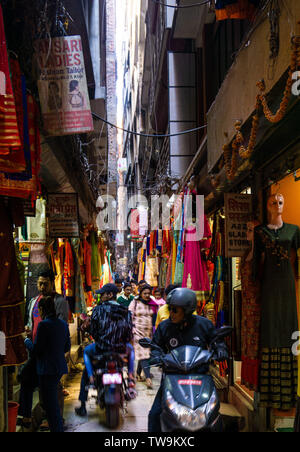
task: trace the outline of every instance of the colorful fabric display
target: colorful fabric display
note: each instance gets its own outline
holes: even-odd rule
[[[4,25],[2,8],[0,4],[0,72],[4,73],[5,81],[5,93],[0,93],[0,154],[5,155],[10,154],[11,151],[20,149],[21,145],[20,133],[19,131],[15,103],[12,86],[10,75]]]

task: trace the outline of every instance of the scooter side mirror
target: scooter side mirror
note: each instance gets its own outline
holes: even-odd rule
[[[148,338],[143,338],[139,340],[139,344],[144,348],[151,348],[151,340]]]
[[[162,349],[157,345],[152,343],[152,341],[148,338],[143,338],[139,340],[139,344],[144,348],[150,348],[154,350],[159,350],[157,351],[162,352]]]

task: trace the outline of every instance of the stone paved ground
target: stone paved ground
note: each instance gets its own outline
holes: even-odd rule
[[[111,432],[115,431],[120,432],[147,432],[147,417],[160,383],[160,374],[157,369],[153,368],[151,370],[154,376],[152,390],[147,389],[145,383],[138,382],[136,386],[138,394],[136,399],[128,403],[127,412],[121,414],[121,422],[119,428],[115,430],[109,430],[105,425],[104,411],[101,411],[92,398],[89,399],[87,406],[88,416],[83,418],[76,415],[74,411],[75,407],[79,406],[78,398],[80,387],[81,373],[70,374],[65,383],[65,387],[70,392],[69,396],[65,398],[64,416],[67,427],[67,432]]]

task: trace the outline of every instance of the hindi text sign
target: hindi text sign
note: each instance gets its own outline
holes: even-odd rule
[[[77,193],[66,194],[62,193],[55,194],[48,194],[48,201],[47,208],[48,216],[49,236],[51,237],[62,238],[79,237],[79,222],[78,199]]]

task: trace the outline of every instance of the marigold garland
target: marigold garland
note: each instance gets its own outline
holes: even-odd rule
[[[260,91],[256,98],[255,113],[252,118],[252,124],[249,142],[247,147],[243,146],[244,138],[241,131],[242,121],[236,121],[235,125],[236,133],[231,147],[228,143],[223,146],[224,161],[225,165],[227,179],[231,181],[234,180],[237,171],[238,165],[237,157],[239,156],[244,159],[249,159],[253,152],[255,146],[259,123],[259,110],[261,105],[262,107],[264,115],[269,122],[276,123],[283,119],[291,96],[291,89],[293,82],[292,75],[297,70],[297,66],[300,65],[300,36],[296,36],[292,38],[292,50],[291,63],[282,101],[281,102],[279,108],[275,114],[272,113],[268,105],[265,92],[266,88],[264,80],[260,80],[257,84]],[[228,134],[224,135],[228,138]]]

